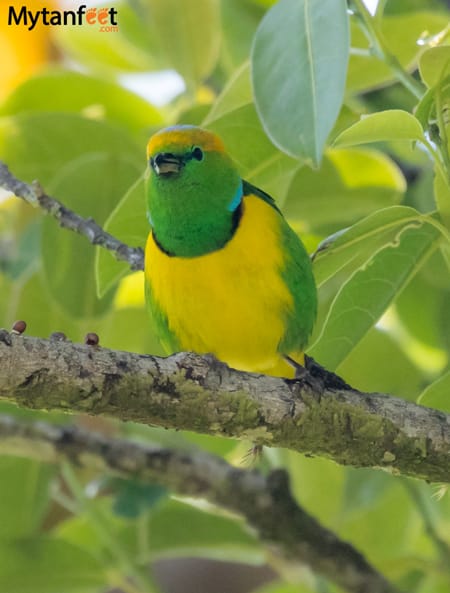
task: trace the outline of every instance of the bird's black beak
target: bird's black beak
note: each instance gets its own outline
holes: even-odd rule
[[[158,176],[160,175],[165,176],[179,173],[185,164],[184,160],[182,156],[178,156],[171,153],[159,153],[150,158],[150,164],[152,168]]]

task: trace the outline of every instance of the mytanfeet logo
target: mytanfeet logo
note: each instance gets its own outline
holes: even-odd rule
[[[89,8],[85,5],[81,5],[75,10],[50,10],[47,8],[33,11],[28,9],[25,4],[19,8],[13,6],[9,6],[8,15],[8,26],[26,26],[30,31],[34,29],[36,25],[41,24],[47,26],[62,26],[73,25],[80,26],[84,25],[97,26],[101,32],[116,32],[119,30],[118,23],[118,10],[115,8],[102,7],[98,8]]]

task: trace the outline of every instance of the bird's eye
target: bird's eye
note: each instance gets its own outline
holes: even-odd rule
[[[193,147],[192,154],[191,152],[193,158],[199,161],[201,161],[203,158],[203,152],[200,147],[195,147],[194,149]]]

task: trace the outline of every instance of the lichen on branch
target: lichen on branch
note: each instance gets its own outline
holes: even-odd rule
[[[179,353],[166,358],[136,354],[69,342],[11,335],[4,330],[0,337],[0,400],[12,401],[24,407],[108,416],[168,428],[183,429],[208,434],[249,440],[268,446],[284,447],[301,452],[327,457],[341,464],[363,467],[381,467],[393,472],[437,482],[450,482],[450,416],[401,399],[378,393],[362,393],[345,386],[341,388],[332,387],[317,374],[306,373],[301,379],[288,380],[234,370],[210,356],[201,356],[191,353]]]

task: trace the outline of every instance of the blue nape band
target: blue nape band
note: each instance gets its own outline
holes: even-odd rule
[[[242,179],[239,184],[238,188],[232,200],[229,204],[227,208],[229,211],[233,212],[240,204],[243,197],[243,186]]]

